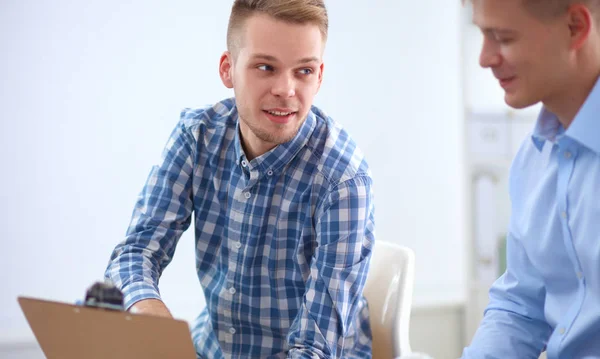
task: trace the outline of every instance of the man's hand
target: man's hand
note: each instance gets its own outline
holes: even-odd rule
[[[140,301],[136,303],[129,309],[132,313],[149,315],[160,316],[164,317],[173,318],[172,314],[170,312],[166,306],[161,300],[155,299],[146,299]]]

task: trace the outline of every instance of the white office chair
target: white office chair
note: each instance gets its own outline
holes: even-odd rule
[[[369,306],[370,320],[373,338],[373,359],[389,359],[412,354],[409,338],[409,325],[412,301],[414,277],[414,253],[411,249],[391,243],[379,241],[375,241],[370,264],[370,269],[364,291]]]

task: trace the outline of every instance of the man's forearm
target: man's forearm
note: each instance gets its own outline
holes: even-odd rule
[[[161,300],[155,299],[146,299],[138,302],[133,305],[129,310],[134,313],[143,314],[173,318],[173,317],[169,310],[166,306]]]

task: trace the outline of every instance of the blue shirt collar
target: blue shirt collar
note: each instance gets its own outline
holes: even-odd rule
[[[539,151],[542,151],[545,141],[555,142],[557,138],[564,133],[564,128],[556,116],[545,107],[543,107],[539,114],[533,131],[532,140],[534,144]]]
[[[544,107],[542,109],[538,117],[533,133],[532,139],[537,149],[541,151],[545,141],[549,140],[553,142],[562,135],[569,137],[599,154],[600,154],[600,80],[598,80],[569,127],[566,131],[556,116]]]

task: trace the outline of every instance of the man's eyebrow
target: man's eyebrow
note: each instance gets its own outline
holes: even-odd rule
[[[273,56],[265,54],[259,54],[261,53],[251,56],[252,59],[259,59],[274,62],[278,62],[277,58]],[[313,62],[319,62],[320,60],[318,57],[314,56],[300,59],[297,63],[302,64]]]
[[[492,33],[507,34],[505,35],[511,34],[515,34],[516,32],[515,30],[507,28],[493,27],[480,27],[481,31],[485,33]]]
[[[496,28],[492,30],[499,34],[505,34],[507,35],[514,34],[517,32],[514,30],[508,29]]]
[[[306,63],[314,62],[318,62],[321,60],[318,57],[314,56],[312,57],[303,58],[297,62],[303,64]]]
[[[256,54],[250,57],[253,59],[260,59],[268,61],[277,62],[278,60],[274,56],[263,54]]]

